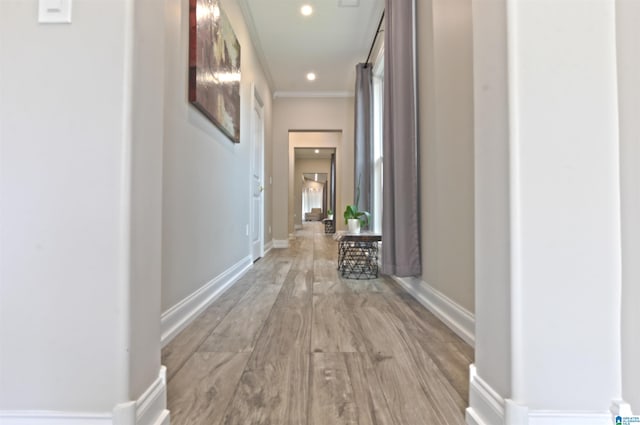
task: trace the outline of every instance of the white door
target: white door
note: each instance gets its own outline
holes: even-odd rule
[[[251,230],[250,234],[252,258],[254,262],[263,255],[263,226],[264,208],[263,204],[264,198],[263,161],[264,163],[264,135],[263,112],[262,103],[254,89],[253,94],[254,97],[253,102],[254,106],[252,112],[252,153],[251,176],[252,197],[251,202]]]

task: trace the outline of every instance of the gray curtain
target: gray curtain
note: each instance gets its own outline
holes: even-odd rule
[[[383,235],[382,268],[383,273],[399,276],[412,276],[421,275],[420,229],[418,152],[416,118],[416,93],[414,51],[414,0],[385,0],[384,103],[383,158]]]
[[[356,193],[359,184],[360,192],[358,206],[358,210],[371,212],[373,205],[372,201],[374,160],[373,153],[373,143],[372,139],[373,131],[373,92],[372,69],[371,64],[365,64],[361,63],[356,66],[355,111],[355,151],[354,155],[355,159],[354,178],[354,198],[353,202],[356,202]]]
[[[335,153],[332,153],[331,156],[330,180],[330,203],[329,208],[331,208],[334,214],[334,221],[338,217],[338,213],[336,210],[336,164]]]
[[[322,204],[323,218],[327,217],[328,205],[328,185],[326,180],[323,184],[323,200]]]

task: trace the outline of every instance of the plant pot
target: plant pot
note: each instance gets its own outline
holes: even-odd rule
[[[348,232],[351,233],[356,233],[356,234],[360,233],[360,220],[358,219],[348,219]]]
[[[333,214],[328,214],[327,219],[332,220],[333,220]]]

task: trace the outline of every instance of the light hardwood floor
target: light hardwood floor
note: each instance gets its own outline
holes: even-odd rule
[[[172,425],[342,425],[423,425],[464,424],[464,409],[468,403],[468,365],[473,361],[473,350],[388,277],[362,281],[341,279],[337,271],[337,243],[323,232],[322,223],[306,223],[288,249],[273,250],[162,350],[162,359],[168,374],[168,402]]]

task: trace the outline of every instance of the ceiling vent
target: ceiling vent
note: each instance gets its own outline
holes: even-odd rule
[[[341,7],[359,7],[360,1],[361,0],[338,0],[338,6]]]

